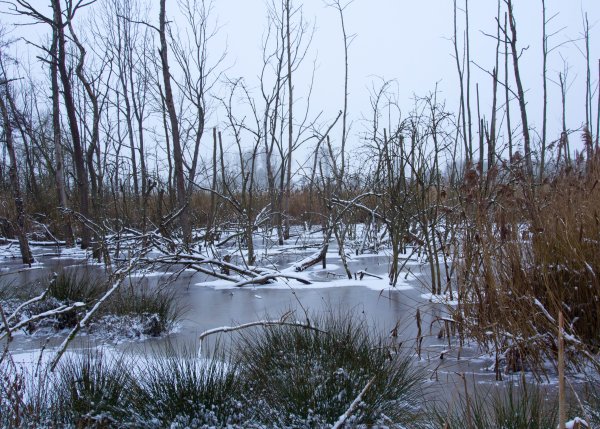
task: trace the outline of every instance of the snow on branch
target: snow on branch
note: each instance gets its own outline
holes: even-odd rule
[[[85,327],[87,323],[105,301],[120,287],[124,280],[130,272],[137,268],[140,258],[146,254],[149,250],[148,248],[144,248],[139,254],[129,260],[128,264],[124,265],[111,274],[108,281],[112,286],[102,297],[98,299],[94,305],[75,326],[59,347],[53,360],[50,366],[50,371],[54,371],[60,359],[66,350],[69,344],[75,337],[82,327]]]
[[[51,281],[49,285],[42,294],[27,301],[18,306],[13,312],[9,317],[8,315],[6,322],[10,322],[14,318],[15,318],[18,313],[26,307],[36,302],[44,300],[48,294],[51,288],[55,283],[57,278],[57,274],[55,272]]]
[[[62,305],[54,309],[44,312],[35,315],[23,320],[12,326],[10,326],[10,329],[0,335],[0,340],[1,340],[8,335],[10,331],[14,331],[26,326],[31,323],[42,319],[56,316],[61,314],[70,312],[77,309],[85,307],[86,304],[82,302],[77,302],[69,306]]]
[[[265,284],[272,280],[279,278],[295,280],[305,285],[309,285],[312,283],[303,277],[286,273],[274,271],[269,273],[257,276],[248,280],[238,282],[233,286],[240,287],[245,286],[251,284]]]
[[[354,412],[361,402],[363,397],[367,391],[375,381],[375,377],[376,376],[372,377],[359,394],[354,400],[346,411],[341,415],[336,423],[332,427],[332,429],[339,429],[343,427],[346,421]]]
[[[292,311],[287,311],[280,319],[272,320],[261,320],[233,326],[223,326],[207,330],[201,333],[199,337],[201,343],[205,337],[219,333],[225,333],[237,331],[253,327],[260,326],[266,327],[273,326],[291,326],[298,327],[324,333],[324,331],[307,323],[288,321],[289,317],[292,315]]]

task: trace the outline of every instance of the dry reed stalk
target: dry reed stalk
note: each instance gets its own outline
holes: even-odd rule
[[[564,348],[564,339],[563,335],[564,323],[563,313],[560,310],[558,320],[558,365],[559,387],[559,429],[564,429],[566,426],[566,409],[565,386],[565,371]]]
[[[563,340],[567,342],[564,357],[570,364],[583,365],[600,349],[597,333],[600,329],[600,214],[600,168],[586,168],[590,165],[581,161],[577,169],[560,172],[532,193],[526,189],[527,184],[521,184],[518,174],[506,173],[488,187],[472,191],[464,202],[462,234],[463,239],[455,259],[460,265],[457,269],[460,305],[452,317],[457,321],[461,336],[474,338],[483,349],[514,357],[512,370],[528,369],[543,371],[544,362],[557,360],[557,320],[550,315],[563,311],[564,323]],[[590,163],[600,163],[596,156]]]

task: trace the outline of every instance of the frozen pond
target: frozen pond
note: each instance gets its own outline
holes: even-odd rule
[[[463,387],[462,374],[466,374],[470,384],[496,384],[491,356],[478,356],[476,349],[458,349],[455,337],[450,340],[444,335],[446,327],[441,318],[448,316],[449,306],[430,302],[426,296],[428,267],[411,260],[406,267],[406,274],[394,289],[387,285],[387,270],[389,258],[386,254],[354,257],[348,266],[353,273],[362,270],[380,276],[383,280],[370,277],[349,280],[343,276],[339,257],[331,253],[325,270],[320,265],[310,268],[307,275],[314,284],[305,286],[293,281],[281,281],[272,285],[235,287],[223,281],[216,281],[194,271],[184,271],[174,276],[175,267],[170,267],[161,272],[135,273],[128,280],[132,282],[140,282],[150,288],[169,288],[175,291],[183,315],[173,332],[163,337],[135,339],[117,338],[106,339],[95,335],[80,334],[70,347],[74,350],[91,346],[107,346],[119,352],[142,354],[161,349],[166,342],[176,345],[198,346],[198,335],[209,329],[267,319],[277,319],[286,312],[293,311],[295,320],[305,320],[305,314],[311,316],[330,311],[343,313],[347,312],[369,324],[373,329],[385,336],[398,335],[393,340],[406,351],[413,354],[417,363],[428,371],[431,391],[445,396]],[[88,263],[81,259],[69,259],[44,256],[39,258],[40,262],[30,269],[22,269],[22,265],[6,259],[0,265],[2,282],[17,286],[50,277],[51,273],[62,269],[84,271],[93,276],[104,276],[103,266]],[[14,355],[34,353],[44,347],[47,354],[65,338],[66,331],[54,335],[24,334],[15,335],[10,348]],[[236,334],[223,334],[206,339],[202,350],[210,348],[217,338],[223,344],[229,345]],[[423,339],[420,360],[416,354],[416,340],[418,333],[416,319],[417,308],[420,313]],[[285,268],[304,256],[300,254],[278,257],[278,266]]]
[[[235,287],[228,286],[227,282],[213,281],[203,274],[187,270],[174,276],[172,267],[162,272],[134,273],[128,281],[139,282],[151,288],[169,288],[175,290],[182,312],[182,317],[175,332],[168,335],[168,340],[176,342],[194,341],[205,330],[225,325],[244,323],[267,318],[277,318],[287,311],[295,311],[297,318],[304,318],[305,311],[311,315],[324,311],[348,311],[364,319],[375,329],[388,333],[398,324],[399,336],[409,338],[416,337],[415,311],[418,306],[422,307],[421,312],[435,314],[436,305],[429,304],[420,296],[424,292],[414,275],[400,282],[396,289],[390,289],[384,281],[366,277],[362,280],[349,280],[341,275],[340,263],[331,257],[326,270],[319,266],[310,268],[308,275],[313,284],[305,286],[293,281],[281,282],[274,285]],[[51,273],[62,269],[83,271],[92,276],[104,276],[103,267],[75,259],[59,259],[47,256],[39,258],[39,263],[29,269],[22,269],[22,265],[11,261],[3,261],[0,266],[3,271],[1,279],[4,284],[21,285],[50,278]],[[352,272],[363,270],[385,277],[387,268],[387,256],[358,257],[349,264]],[[10,348],[14,351],[38,346],[47,338],[36,335],[28,336],[18,335]],[[285,265],[293,262],[302,256],[283,257],[281,263]],[[157,339],[147,338],[144,343],[165,341],[165,338]],[[418,275],[420,267],[413,263],[412,270]]]

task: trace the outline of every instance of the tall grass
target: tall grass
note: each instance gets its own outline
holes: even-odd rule
[[[516,370],[526,367],[542,369],[545,361],[555,361],[557,348],[558,314],[561,310],[565,316],[567,333],[566,337],[569,362],[574,365],[593,356],[599,349],[600,307],[600,161],[595,157],[584,165],[557,172],[553,178],[538,186],[520,176],[518,171],[507,167],[497,182],[483,182],[473,188],[464,203],[466,215],[458,261],[460,266],[458,277],[460,302],[454,316],[462,329],[463,335],[477,339],[480,345],[494,350],[500,358],[505,360],[507,369]]]
[[[72,303],[75,302],[82,302],[89,303],[100,298],[106,290],[106,285],[102,280],[89,274],[76,271],[63,271],[58,274],[55,281],[51,283],[49,290],[49,295],[62,302]]]
[[[432,427],[450,429],[547,429],[556,427],[558,413],[555,399],[547,398],[545,393],[534,385],[520,384],[514,386],[511,380],[505,387],[485,391],[480,387],[471,392],[463,392],[452,395],[452,399],[446,404],[441,406],[437,404],[429,412]]]
[[[142,326],[142,334],[155,337],[159,336],[170,331],[180,318],[183,312],[183,309],[177,299],[176,292],[173,288],[153,289],[142,286],[138,286],[134,288],[126,288],[113,295],[107,304],[105,311],[106,314],[117,316],[126,316],[138,318]]]
[[[215,359],[201,359],[188,349],[167,348],[164,353],[151,353],[134,361],[132,357],[115,357],[98,349],[90,349],[69,354],[52,373],[45,367],[31,373],[8,368],[5,364],[0,369],[0,428],[125,428],[166,428],[247,427],[240,423],[246,417],[240,399],[240,383],[234,366]]]
[[[364,395],[359,406],[350,419],[352,424],[371,425],[392,425],[406,424],[410,427],[418,427],[420,417],[418,409],[421,374],[412,366],[408,356],[392,354],[382,339],[370,331],[364,321],[357,321],[352,314],[328,314],[315,318],[314,329],[285,325],[266,327],[257,332],[248,332],[243,334],[236,358],[240,365],[240,372],[246,384],[246,390],[264,405],[257,409],[257,420],[279,427],[325,427],[336,422],[370,381],[374,380]]]
[[[128,420],[130,413],[128,404],[131,399],[131,388],[134,383],[133,374],[129,371],[130,366],[121,358],[106,357],[101,350],[91,349],[79,354],[72,354],[63,361],[56,374],[53,390],[54,396],[51,406],[53,420],[58,423],[66,425],[73,424],[77,427],[111,427],[118,423],[123,423]]]
[[[0,360],[0,428],[18,428],[43,427],[50,418],[49,405],[52,395],[53,376],[44,370],[30,372],[18,367],[9,359]]]
[[[150,427],[225,427],[229,425],[240,424],[246,419],[242,405],[240,388],[242,384],[236,366],[226,361],[221,354],[219,359],[200,359],[195,349],[187,347],[178,350],[169,345],[166,350],[157,354],[141,367],[131,406],[142,421],[149,422]]]

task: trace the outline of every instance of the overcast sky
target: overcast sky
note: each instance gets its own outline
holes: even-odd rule
[[[453,5],[451,0],[354,0],[345,11],[347,32],[356,36],[350,48],[350,106],[354,121],[353,130],[358,133],[363,126],[358,119],[369,114],[369,90],[379,77],[396,81],[400,100],[407,111],[412,105],[413,95],[422,96],[433,90],[436,82],[449,110],[457,111],[459,90],[451,37],[453,33]],[[343,87],[343,49],[339,18],[336,11],[320,0],[301,1],[305,17],[316,25],[316,30],[310,51],[303,68],[298,72],[295,90],[297,95],[303,94],[312,71],[312,61],[316,60],[316,78],[312,105],[314,110],[324,110],[330,119],[342,107]],[[214,13],[228,42],[229,62],[235,64],[226,72],[232,76],[242,76],[254,83],[260,70],[261,41],[265,30],[266,12],[263,0],[217,0]],[[541,0],[517,0],[514,7],[517,22],[519,46],[527,48],[521,59],[523,79],[532,127],[541,127],[542,64],[541,59],[542,19]],[[587,12],[591,29],[592,85],[597,84],[600,53],[600,0],[547,0],[547,17],[557,14],[548,25],[548,33],[559,32],[548,41],[551,48],[568,40],[580,38],[583,30],[583,15]],[[583,42],[565,44],[549,56],[548,77],[554,80],[563,68],[562,56],[568,61],[571,86],[568,95],[569,127],[576,128],[584,122],[585,76],[585,58],[577,48],[583,48]],[[470,1],[471,60],[491,72],[495,61],[495,42],[481,32],[496,34],[497,0]],[[488,116],[491,109],[491,78],[472,64],[474,94],[476,81],[480,84],[482,109]],[[556,138],[560,128],[560,91],[557,85],[550,83],[550,138]],[[513,112],[518,110],[515,102]]]
[[[453,33],[453,0],[355,0],[345,9],[346,31],[355,36],[349,50],[350,116],[353,122],[351,138],[357,143],[359,133],[368,127],[360,118],[371,117],[369,97],[371,89],[383,80],[394,80],[403,111],[407,113],[412,106],[414,96],[425,96],[438,86],[440,100],[446,100],[446,109],[457,114],[459,99],[459,88],[451,38]],[[323,125],[335,117],[343,103],[343,44],[338,12],[321,0],[305,0],[294,4],[301,5],[305,19],[315,26],[314,38],[303,65],[294,76],[294,88],[299,110],[306,97],[314,65],[316,70],[311,107],[313,117],[321,111]],[[548,33],[556,33],[549,41],[550,47],[562,45],[549,56],[548,77],[556,81],[558,72],[563,70],[563,58],[569,63],[568,128],[577,129],[584,123],[585,75],[585,59],[582,53],[583,41],[564,43],[581,37],[583,29],[583,15],[587,12],[591,30],[592,82],[595,91],[598,79],[598,60],[600,56],[600,0],[547,0],[547,17],[555,16],[548,25]],[[223,64],[229,78],[243,77],[250,88],[256,88],[262,64],[262,43],[266,30],[267,16],[265,0],[214,0],[211,18],[219,27],[218,34],[209,47],[210,56],[215,60],[226,48],[227,56]],[[535,130],[541,128],[542,70],[541,53],[542,25],[541,0],[514,0],[520,48],[527,48],[520,59],[531,127]],[[470,13],[473,106],[475,106],[475,82],[480,84],[482,112],[488,116],[491,109],[491,78],[476,66],[492,71],[495,60],[495,41],[482,33],[496,33],[497,0],[471,0]],[[549,139],[558,138],[560,131],[560,92],[557,85],[550,82]],[[168,15],[176,22],[182,18],[177,11],[177,0],[167,0]],[[225,118],[216,111],[209,119],[209,126],[215,126]],[[517,104],[513,103],[514,124],[518,125]],[[31,38],[31,27],[19,29]],[[459,11],[459,25],[462,31],[464,15]],[[158,22],[156,11],[152,11],[150,21]],[[85,16],[81,15],[78,24],[85,23]],[[5,22],[10,22],[11,17],[4,17]],[[100,0],[91,9],[102,4]]]

